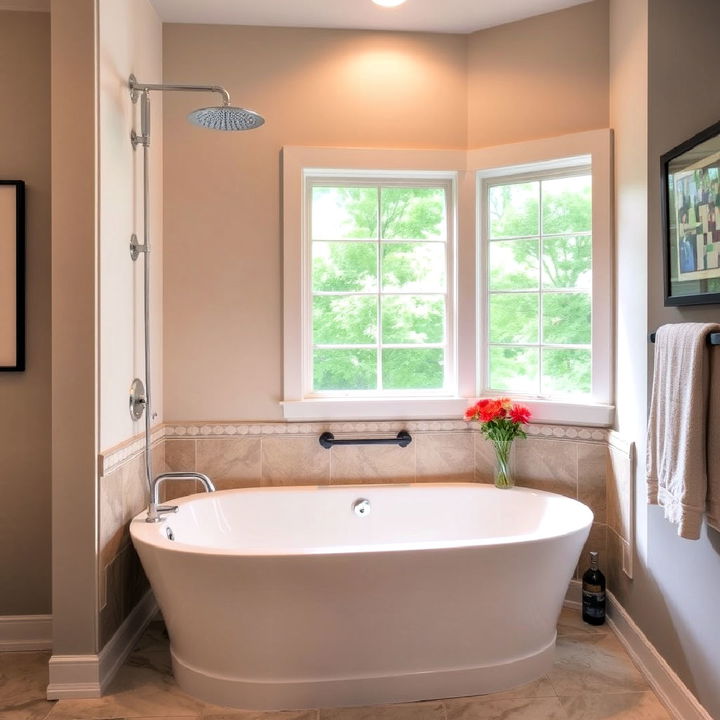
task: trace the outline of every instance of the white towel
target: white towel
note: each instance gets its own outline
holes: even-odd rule
[[[698,540],[706,505],[708,481],[707,470],[708,436],[708,395],[710,383],[710,352],[706,336],[711,332],[720,332],[720,324],[708,323],[683,323],[661,326],[656,333],[655,361],[650,412],[648,424],[647,465],[648,503],[663,505],[665,517],[671,522],[678,525],[678,536]],[[718,390],[716,381],[712,389]]]
[[[720,346],[710,346],[710,379],[707,436],[707,478],[706,519],[708,525],[720,532]]]

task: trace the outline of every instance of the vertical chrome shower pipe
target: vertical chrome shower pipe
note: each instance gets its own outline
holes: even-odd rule
[[[144,265],[143,279],[144,295],[144,346],[146,403],[145,408],[145,470],[149,493],[152,493],[153,472],[152,465],[151,435],[152,409],[151,349],[150,344],[150,220],[149,195],[149,164],[150,134],[150,103],[149,90],[145,89],[141,95],[141,142],[143,146],[143,243]]]

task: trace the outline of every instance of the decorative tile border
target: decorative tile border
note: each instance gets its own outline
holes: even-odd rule
[[[426,432],[430,433],[479,431],[479,423],[468,423],[462,420],[428,420],[424,421],[345,422],[347,421],[310,423],[304,422],[266,423],[196,423],[186,424],[170,423],[165,426],[165,438],[183,438],[221,437],[269,435],[318,435],[328,429],[337,434],[378,434],[395,433],[403,429],[413,432]],[[527,436],[552,439],[564,439],[589,442],[607,442],[608,430],[590,427],[560,425],[530,424],[527,430]]]
[[[411,433],[440,433],[479,432],[479,423],[466,423],[462,420],[446,420],[400,421],[323,422],[229,422],[169,423],[156,427],[152,433],[153,446],[165,439],[194,438],[224,438],[244,436],[318,436],[325,431],[331,431],[336,434],[356,434],[369,435],[395,433],[405,429]],[[555,439],[604,443],[608,441],[608,430],[581,426],[536,424],[531,423],[527,429],[528,438]],[[144,451],[144,435],[138,435],[124,443],[105,451],[99,455],[99,473],[102,477]]]
[[[479,431],[480,427],[479,423],[468,423],[463,420],[394,420],[382,422],[321,422],[317,423],[299,422],[275,423],[168,423],[165,427],[165,438],[173,438],[233,437],[240,435],[317,435],[328,430],[338,434],[346,433],[359,434],[383,434],[406,430],[411,433],[416,432],[426,432],[430,433]],[[607,442],[608,433],[605,429],[567,425],[537,425],[529,424],[527,431],[529,437],[572,440],[590,442]]]
[[[552,439],[564,439],[587,442],[607,442],[608,438],[608,431],[604,429],[591,427],[558,425],[540,425],[530,424],[526,432],[529,437],[536,437]]]
[[[135,436],[127,441],[102,452],[98,455],[98,472],[100,477],[105,476],[126,462],[133,459],[144,451],[145,445],[145,439],[144,434]],[[166,428],[163,424],[154,428],[151,433],[151,442],[153,447],[160,443],[164,438],[166,434]]]
[[[450,420],[441,420],[437,421],[417,421],[349,422],[345,421],[331,422],[233,423],[211,423],[169,424],[165,426],[166,438],[251,436],[272,435],[318,435],[325,431],[331,431],[337,434],[353,433],[374,434],[396,433],[404,428],[410,432],[457,432],[466,431],[470,428],[464,421]]]

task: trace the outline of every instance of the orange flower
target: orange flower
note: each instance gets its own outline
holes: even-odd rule
[[[517,423],[524,424],[528,422],[531,416],[530,410],[526,407],[521,405],[514,405],[509,412],[509,416],[512,421]]]
[[[464,419],[469,422],[475,420],[477,417],[477,404],[475,404],[466,409],[464,415]]]
[[[511,441],[516,437],[525,437],[525,433],[521,426],[528,423],[531,416],[530,410],[525,406],[513,403],[510,398],[484,398],[479,400],[465,411],[464,416],[465,421],[477,421],[482,424],[481,431],[490,439],[494,441],[499,440]]]
[[[501,400],[495,399],[489,399],[478,402],[478,413],[479,419],[483,422],[489,422],[504,416],[505,411]]]

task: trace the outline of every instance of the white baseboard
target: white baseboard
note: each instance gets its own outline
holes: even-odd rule
[[[52,615],[21,615],[19,616],[0,616],[0,652],[11,651],[29,651],[48,650],[52,648]]]
[[[611,592],[607,592],[608,623],[635,663],[675,720],[714,720],[710,715],[667,663],[657,650],[620,604]]]
[[[83,655],[52,655],[49,664],[49,676],[50,680],[47,690],[47,698],[50,700],[76,698],[96,698],[101,696],[129,654],[142,633],[156,613],[157,605],[153,594],[150,589],[125,620],[99,654]]]

